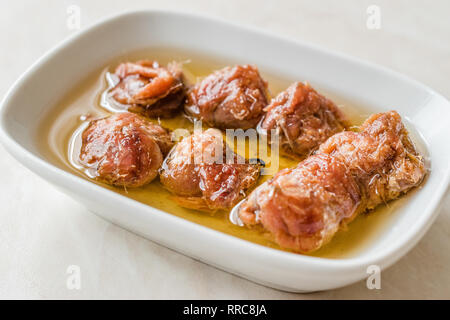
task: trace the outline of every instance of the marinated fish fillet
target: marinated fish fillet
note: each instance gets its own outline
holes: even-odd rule
[[[426,173],[422,157],[417,153],[397,112],[391,111],[373,115],[362,125],[359,132],[342,132],[333,136],[320,146],[318,152],[301,162],[294,168],[281,170],[271,179],[255,189],[239,208],[239,216],[243,223],[250,227],[260,224],[273,235],[275,241],[282,247],[303,253],[314,251],[326,244],[338,230],[350,222],[359,214],[380,204],[396,198],[421,183]]]

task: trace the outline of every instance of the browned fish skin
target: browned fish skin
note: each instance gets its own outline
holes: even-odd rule
[[[394,111],[376,114],[367,119],[358,132],[342,132],[335,135],[322,144],[316,154],[299,163],[297,167],[280,171],[272,179],[255,189],[241,206],[239,215],[244,224],[248,226],[259,224],[272,233],[276,242],[281,246],[302,253],[310,252],[318,249],[329,241],[339,229],[351,221],[360,213],[396,198],[421,183],[426,173],[423,159],[416,151],[398,114]]]
[[[329,137],[345,128],[346,121],[344,116],[337,106],[330,100],[318,93],[307,83],[296,82],[294,83],[272,100],[265,110],[267,112],[258,127],[259,132],[270,136],[271,130],[276,130],[280,136],[280,143],[284,151],[290,155],[294,154],[299,157],[307,156]]]
[[[115,74],[120,80],[118,84],[109,93],[112,98],[119,103],[126,106],[129,111],[140,113],[148,117],[154,118],[159,117],[170,117],[179,110],[184,100],[185,94],[182,79],[182,74],[180,65],[176,63],[171,63],[166,68],[159,66],[158,62],[142,60],[135,63],[128,62],[120,64],[115,70]]]
[[[415,149],[402,122],[400,115],[394,111],[376,114],[368,118],[361,127],[359,132],[343,132],[335,135],[321,145],[319,152],[329,154],[339,159],[345,163],[364,191],[364,195],[367,209],[372,209],[380,204],[396,198],[421,182],[426,173],[423,159]]]
[[[195,85],[188,93],[188,100],[185,106],[185,111],[195,118],[200,119],[210,126],[222,129],[233,128],[239,128],[246,129],[255,127],[263,115],[263,110],[267,103],[267,84],[261,77],[256,67],[251,65],[238,65],[233,67],[227,67],[211,74]]]
[[[237,162],[239,156],[235,154],[232,162],[226,163],[225,158],[227,150],[226,144],[222,140],[222,133],[216,129],[209,129],[201,133],[197,132],[178,143],[165,160],[160,172],[161,183],[170,191],[175,194],[177,203],[184,207],[206,211],[230,208],[243,198],[244,192],[255,184],[259,175],[259,165]]]
[[[147,122],[135,114],[123,112],[101,119],[92,121],[82,135],[82,146],[79,158],[82,165],[93,171],[97,179],[112,185],[128,187],[139,187],[152,181],[157,175],[164,158],[172,146],[171,138],[168,132],[160,126]]]
[[[247,225],[261,224],[274,235],[276,241],[280,246],[302,252],[307,252],[319,247],[328,241],[331,236],[339,229],[341,222],[346,221],[351,221],[354,217],[361,199],[359,188],[343,163],[332,157],[324,154],[319,154],[310,157],[300,163],[296,168],[283,170],[277,173],[272,179],[255,189],[241,207],[240,216],[241,220]]]

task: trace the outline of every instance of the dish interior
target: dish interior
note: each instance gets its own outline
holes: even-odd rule
[[[213,57],[193,51],[183,50],[172,47],[153,47],[130,52],[109,61],[89,74],[84,80],[77,84],[55,103],[38,127],[35,137],[43,156],[46,160],[64,170],[107,188],[115,192],[166,212],[213,229],[248,241],[284,251],[261,230],[249,229],[235,225],[229,221],[229,213],[222,211],[212,214],[181,208],[171,198],[171,194],[163,188],[158,179],[143,187],[128,190],[107,185],[89,178],[83,171],[75,168],[73,159],[77,157],[77,136],[73,134],[86,123],[85,117],[90,119],[107,116],[111,113],[100,105],[102,93],[109,87],[106,78],[107,72],[112,72],[120,62],[147,59],[155,60],[164,65],[172,61],[183,61],[183,71],[188,81],[193,82],[224,66],[242,63],[252,63],[252,61],[227,60],[222,57]],[[344,259],[356,256],[375,243],[382,233],[386,232],[403,209],[408,198],[412,197],[418,190],[414,190],[399,199],[370,212],[360,215],[344,230],[339,231],[330,243],[310,255],[323,258]],[[337,94],[315,83],[311,83],[317,90],[335,102],[347,116],[353,125],[359,126],[371,113],[378,112],[371,106]],[[295,79],[260,68],[261,76],[268,81],[270,94],[274,96],[295,81],[306,81],[300,75]],[[193,131],[193,124],[181,113],[172,119],[156,119],[150,120],[172,130],[183,128]],[[410,124],[406,123],[412,139],[419,151],[426,156],[425,145]],[[281,155],[279,162],[279,169],[296,166],[297,161]],[[237,152],[250,157],[248,140],[245,147],[237,148]],[[260,178],[258,184],[270,178],[270,174]]]

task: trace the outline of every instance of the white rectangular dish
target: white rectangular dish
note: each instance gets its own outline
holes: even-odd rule
[[[449,157],[450,149],[447,139],[450,135],[450,103],[440,95],[423,85],[387,69],[315,47],[226,22],[186,14],[156,11],[145,11],[124,14],[104,21],[63,42],[40,59],[16,82],[2,102],[0,118],[0,138],[10,153],[24,165],[102,217],[158,243],[211,265],[259,283],[283,290],[298,292],[324,290],[343,286],[365,278],[368,265],[377,265],[382,269],[390,266],[410,250],[422,237],[436,218],[437,208],[448,187],[450,179]],[[59,168],[44,157],[35,138],[37,130],[45,115],[60,99],[89,73],[121,53],[150,46],[177,47],[255,64],[264,69],[274,70],[291,78],[311,81],[349,98],[366,103],[380,112],[395,109],[418,131],[426,145],[431,171],[425,183],[398,211],[374,243],[354,257],[334,260],[295,254],[265,247],[221,233],[143,204],[106,189]]]

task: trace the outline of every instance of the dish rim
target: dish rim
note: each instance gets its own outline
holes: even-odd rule
[[[76,33],[69,36],[49,50],[37,60],[14,82],[5,95],[0,104],[0,140],[14,157],[28,168],[33,167],[32,163],[55,176],[60,176],[59,181],[66,186],[74,184],[87,189],[91,189],[102,197],[114,198],[118,201],[124,201],[127,206],[137,206],[143,210],[151,210],[150,214],[157,214],[165,217],[169,223],[178,223],[182,222],[194,230],[221,238],[225,241],[232,241],[237,245],[247,246],[258,254],[268,254],[277,259],[296,264],[306,264],[320,270],[329,270],[331,266],[334,271],[355,270],[368,265],[376,264],[383,268],[387,268],[414,247],[431,225],[438,212],[438,207],[450,184],[450,172],[447,167],[446,175],[442,179],[425,210],[410,229],[406,232],[399,235],[394,243],[384,249],[369,255],[335,259],[309,256],[280,250],[257,244],[207,227],[176,216],[170,213],[145,204],[114,192],[57,167],[49,162],[40,158],[19,143],[4,125],[7,119],[7,112],[11,106],[8,103],[30,76],[44,64],[50,61],[62,49],[76,42],[80,39],[101,28],[108,28],[109,24],[138,15],[148,16],[155,15],[186,16],[199,20],[206,24],[214,23],[240,29],[270,38],[277,38],[297,46],[306,48],[372,69],[376,69],[385,73],[421,90],[425,90],[429,95],[441,98],[450,105],[449,101],[443,96],[426,85],[405,75],[381,65],[316,45],[255,27],[233,22],[217,17],[211,17],[196,13],[176,10],[159,10],[131,10],[126,12],[105,17]],[[42,176],[37,170],[31,170]]]

